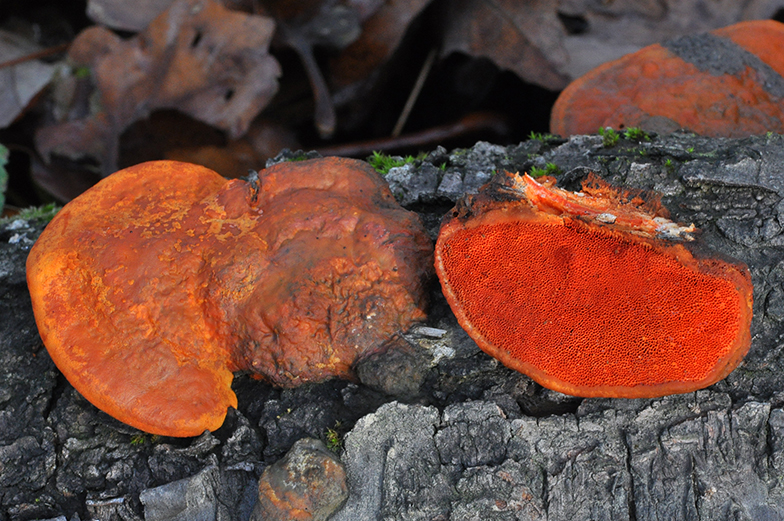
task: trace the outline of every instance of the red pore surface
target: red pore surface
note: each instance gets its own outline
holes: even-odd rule
[[[220,427],[229,407],[238,405],[230,386],[233,371],[244,370],[283,386],[352,375],[352,364],[361,356],[378,348],[392,335],[424,317],[424,281],[432,267],[432,244],[416,215],[399,207],[382,179],[364,162],[328,158],[280,165],[261,171],[258,182],[228,181],[204,167],[171,161],[145,163],[117,172],[68,204],[51,222],[32,249],[27,264],[28,283],[36,319],[43,341],[57,366],[78,391],[99,408],[122,421],[147,432],[173,436],[190,436]]]
[[[521,194],[498,193],[497,186],[488,188],[444,221],[436,247],[436,267],[445,295],[462,326],[484,351],[549,388],[576,396],[647,397],[686,392],[705,387],[723,378],[737,366],[750,346],[752,287],[748,269],[740,263],[695,256],[682,244],[628,232],[575,215],[535,206]],[[617,215],[638,209],[609,203],[603,215]]]

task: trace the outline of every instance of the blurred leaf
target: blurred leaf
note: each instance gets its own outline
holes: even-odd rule
[[[274,17],[278,23],[279,33],[281,42],[295,51],[299,56],[309,80],[314,99],[314,120],[316,128],[322,138],[329,138],[336,129],[336,116],[331,94],[314,54],[314,47],[321,47],[333,50],[342,49],[357,39],[362,31],[360,24],[360,15],[354,8],[322,0],[270,0],[264,4],[264,10]]]
[[[231,139],[243,135],[254,118],[276,93],[280,66],[267,50],[274,30],[274,22],[269,18],[230,11],[213,0],[176,0],[168,10],[153,20],[143,33],[125,41],[102,27],[91,27],[82,32],[72,44],[68,57],[78,65],[91,67],[99,98],[89,115],[39,129],[36,135],[36,144],[41,155],[48,158],[54,153],[74,159],[92,158],[100,164],[104,176],[116,171],[119,135],[132,123],[146,117],[157,108],[173,108],[225,131]]]
[[[275,156],[282,150],[286,148],[293,150],[301,148],[292,131],[286,127],[267,121],[262,118],[256,118],[245,136],[237,140],[230,141],[224,146],[207,145],[198,147],[193,146],[176,148],[170,148],[163,153],[163,158],[195,163],[211,169],[228,178],[237,178],[247,176],[249,169],[258,170],[269,159]]]
[[[380,2],[358,1],[346,5],[329,0],[267,0],[254,6],[264,14],[275,19],[278,25],[278,33],[281,43],[293,49],[300,57],[310,82],[315,104],[315,125],[322,137],[329,137],[335,131],[336,119],[331,97],[327,84],[313,54],[313,46],[331,49],[343,49],[358,38],[362,30],[360,23],[370,9],[378,9]],[[158,14],[164,11],[174,0],[146,0],[130,3],[123,0],[90,0],[88,4],[88,15],[94,20],[114,28],[129,30],[141,30]]]
[[[363,22],[360,37],[341,52],[331,63],[332,83],[340,89],[353,89],[357,83],[375,79],[377,71],[386,63],[398,47],[412,20],[429,4],[431,0],[388,0],[384,2],[368,5],[363,15],[368,17]]]
[[[8,126],[18,117],[36,95],[50,82],[57,67],[32,60],[0,69],[0,128]],[[7,62],[33,53],[40,50],[35,44],[16,34],[0,30],[0,62]]]
[[[5,194],[8,183],[8,174],[4,166],[8,163],[9,151],[4,145],[0,145],[0,216],[5,205]]]
[[[136,32],[144,30],[153,19],[170,7],[174,0],[136,0],[132,2],[125,0],[87,0],[87,16],[98,24],[117,29]]]
[[[444,55],[458,51],[477,57],[486,57],[502,68],[510,70],[524,80],[552,90],[560,90],[567,85],[569,78],[560,72],[556,66],[568,61],[568,55],[562,43],[564,31],[553,2],[541,0],[522,2],[515,0],[453,0],[447,3],[446,29],[442,51]]]
[[[31,176],[37,185],[60,202],[64,203],[69,201],[87,190],[101,179],[100,175],[89,169],[80,168],[69,161],[46,164],[34,155],[31,159],[30,172]]]

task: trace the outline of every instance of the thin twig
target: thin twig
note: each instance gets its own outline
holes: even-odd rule
[[[401,133],[418,97],[434,63],[437,55],[437,50],[434,46],[429,53],[420,71],[416,81],[411,91],[403,109],[396,123],[391,135],[393,137],[398,137]]]
[[[37,59],[67,50],[71,43],[64,43],[51,47],[26,55],[19,57],[0,63],[0,69],[10,67],[29,61]]]
[[[446,140],[481,132],[491,132],[499,136],[504,136],[510,131],[505,117],[499,113],[476,112],[463,117],[458,121],[395,137],[390,137],[328,146],[316,149],[322,156],[337,156],[365,158],[374,151],[386,152],[414,148],[432,148],[436,145],[442,144]]]

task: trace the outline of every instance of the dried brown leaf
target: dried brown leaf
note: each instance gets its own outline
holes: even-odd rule
[[[354,8],[324,0],[273,0],[265,4],[265,8],[278,22],[281,43],[293,49],[299,56],[309,80],[313,94],[315,107],[314,114],[315,125],[322,138],[329,138],[336,128],[336,116],[332,99],[327,83],[314,55],[313,49],[317,46],[335,50],[344,48],[356,40],[361,32],[359,12]]]
[[[332,61],[330,69],[332,84],[338,89],[347,88],[373,77],[375,72],[387,62],[399,45],[412,20],[429,4],[430,0],[389,0],[379,6],[364,1],[366,12],[375,7],[373,14],[364,21],[360,37],[342,51],[338,57]]]
[[[707,31],[745,20],[772,18],[781,7],[781,0],[718,0],[711,2],[700,0],[683,0],[676,2],[663,2],[659,0],[619,0],[607,1],[585,0],[532,0],[521,2],[514,0],[455,0],[444,3],[447,10],[444,17],[445,33],[443,54],[458,51],[472,56],[489,58],[499,67],[510,70],[526,81],[554,90],[561,90],[571,81],[599,65],[640,49],[645,46],[683,35]]]
[[[36,157],[32,155],[30,167],[30,173],[36,184],[57,200],[63,203],[70,201],[91,187],[101,179],[98,173],[72,165],[59,163],[45,164]]]
[[[136,32],[143,31],[153,19],[170,7],[174,0],[137,0],[130,2],[123,0],[88,0],[87,7],[87,14],[90,19],[99,24],[117,29]]]
[[[486,57],[502,68],[510,70],[524,80],[552,90],[559,90],[566,86],[569,80],[556,66],[568,60],[562,42],[564,30],[552,1],[536,0],[524,2],[513,0],[454,0],[447,3],[446,27],[443,50],[444,55],[457,51],[476,57]]]
[[[378,11],[385,2],[385,0],[347,0],[345,4],[356,10],[360,17],[360,21],[364,22]]]
[[[155,109],[173,108],[225,131],[233,139],[246,132],[251,121],[275,94],[280,69],[276,60],[267,53],[275,23],[269,18],[230,11],[213,0],[176,0],[168,10],[153,20],[144,32],[128,40],[121,39],[106,29],[95,27],[83,31],[73,43],[69,56],[76,63],[90,67],[100,95],[100,109],[86,120],[68,121],[40,130],[36,137],[39,150],[45,157],[55,152],[75,159],[103,151],[98,158],[105,176],[116,169],[118,136],[132,123],[147,116]],[[103,141],[100,145],[89,141],[96,139]],[[66,140],[69,147],[61,146]]]
[[[0,128],[8,126],[21,114],[31,101],[50,81],[56,70],[56,66],[45,64],[39,61],[29,61],[0,69]],[[0,31],[0,62],[6,62],[32,53],[39,50],[33,43],[13,33],[5,31]]]
[[[256,118],[246,135],[237,140],[231,141],[224,146],[209,145],[196,147],[195,146],[172,148],[164,152],[164,157],[168,159],[193,163],[204,166],[213,170],[228,178],[237,178],[247,176],[250,169],[258,170],[267,160],[278,154],[283,149],[297,150],[301,147],[291,130],[274,122],[266,121],[262,118]]]

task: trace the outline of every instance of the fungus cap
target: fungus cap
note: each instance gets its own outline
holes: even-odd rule
[[[749,350],[753,290],[748,268],[739,262],[697,255],[691,242],[695,227],[678,225],[665,218],[666,210],[655,200],[612,187],[595,178],[588,181],[579,195],[559,189],[550,180],[541,184],[530,177],[501,173],[476,196],[470,197],[445,217],[436,245],[436,270],[446,297],[460,324],[485,352],[550,389],[582,397],[652,397],[694,391],[721,380],[735,368]]]
[[[145,163],[115,173],[66,205],[41,234],[27,260],[28,285],[40,334],[54,362],[76,389],[97,407],[125,423],[151,433],[173,436],[191,436],[221,427],[228,408],[238,405],[231,386],[234,371],[248,371],[277,385],[292,386],[333,377],[351,377],[353,362],[424,316],[424,281],[432,269],[432,244],[416,215],[399,207],[383,181],[365,162],[327,158],[276,165],[260,172],[258,181],[230,180],[200,166],[167,160]]]
[[[668,132],[684,128],[701,135],[720,137],[742,137],[769,132],[784,132],[784,44],[784,24],[773,20],[755,20],[742,22],[706,33],[683,36],[660,44],[653,44],[597,67],[570,83],[561,93],[553,106],[550,123],[550,132],[563,136],[591,133],[606,127],[617,129],[636,127],[659,132]]]

